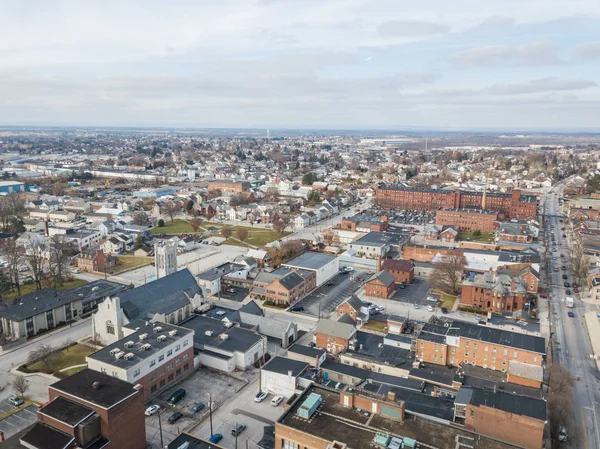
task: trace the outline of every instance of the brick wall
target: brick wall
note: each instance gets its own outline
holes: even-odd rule
[[[275,425],[275,449],[283,449],[283,439],[298,444],[301,449],[327,449],[330,443],[330,441],[311,435],[299,430],[288,427],[278,422]]]
[[[395,285],[393,283],[389,286],[386,286],[382,283],[376,279],[366,283],[365,288],[365,292],[366,296],[375,297],[385,299],[387,299],[391,297],[395,289]]]
[[[194,364],[193,360],[194,356],[193,347],[189,347],[183,351],[176,357],[161,365],[157,365],[156,369],[140,379],[136,379],[136,383],[142,385],[143,389],[144,401],[146,402],[168,388],[181,381],[188,376],[194,371]],[[151,391],[153,387],[157,387],[155,391]],[[161,381],[165,382],[161,387]],[[177,362],[179,359],[179,365]],[[187,370],[185,367],[187,364]]]
[[[447,225],[452,226],[456,229],[462,231],[473,231],[478,230],[482,232],[493,232],[494,228],[494,223],[498,218],[498,214],[485,214],[473,212],[450,210],[438,210],[436,213],[436,225]]]
[[[347,349],[349,344],[348,340],[343,338],[329,336],[325,334],[317,333],[316,336],[316,345],[317,347],[326,349],[329,352],[336,354],[343,351]]]
[[[346,314],[348,315],[355,320],[359,312],[359,311],[355,310],[348,302],[346,302],[337,307],[337,316],[340,317]]]
[[[447,356],[448,348],[446,344],[442,343],[437,343],[429,341],[419,339],[417,340],[416,355],[415,359],[421,360],[426,363],[430,363],[440,365],[447,365]]]

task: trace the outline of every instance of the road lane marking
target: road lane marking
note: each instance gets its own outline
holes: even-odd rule
[[[585,426],[585,422],[584,418],[583,409],[580,409],[581,421],[581,425],[583,433],[584,447],[586,449],[588,449],[587,438],[587,436]]]

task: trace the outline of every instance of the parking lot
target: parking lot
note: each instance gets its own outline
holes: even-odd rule
[[[235,286],[234,285],[233,289],[236,292],[232,293],[228,291],[222,291],[220,295],[220,297],[226,299],[241,302],[246,298],[249,293],[249,289],[241,287]]]
[[[390,210],[372,209],[368,211],[369,214],[384,215],[388,215],[390,223],[395,223],[407,225],[426,225],[430,222],[435,220],[435,212],[425,211],[401,210]]]
[[[158,413],[146,418],[146,428],[147,440],[155,447],[160,447],[159,414],[161,421],[163,436],[163,443],[167,443],[173,439],[182,431],[192,426],[208,416],[209,392],[212,396],[213,410],[219,407],[230,399],[246,384],[242,381],[211,369],[200,368],[197,372],[182,382],[163,392],[155,403],[159,403],[162,407],[167,401],[173,392],[180,388],[186,389],[186,396],[174,406],[163,407]],[[190,407],[198,402],[202,402],[207,405],[202,411],[193,416],[189,412]],[[183,417],[173,424],[168,424],[168,418],[177,411],[183,413]]]
[[[425,306],[432,303],[427,301],[427,296],[436,296],[434,295],[428,295],[430,287],[429,283],[425,279],[415,278],[411,284],[408,284],[403,290],[396,284],[396,290],[391,299],[403,302]]]
[[[340,273],[300,301],[296,305],[304,307],[304,313],[318,317],[320,312],[321,317],[328,317],[340,303],[361,287],[369,276],[366,270],[358,268],[347,274]]]
[[[0,421],[0,431],[4,432],[4,437],[8,438],[33,424],[37,421],[37,413],[38,407],[34,404],[32,404]],[[0,414],[4,414],[14,409],[15,407],[5,402],[0,402]]]

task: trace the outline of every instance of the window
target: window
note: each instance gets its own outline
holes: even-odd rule
[[[163,376],[165,372],[164,369],[161,369],[159,372],[159,376]]]
[[[476,352],[473,352],[472,357],[474,359],[476,359]]]
[[[435,345],[434,350],[436,352],[438,352],[439,348],[438,345]]]
[[[420,347],[423,348],[424,348],[424,342],[420,342]]]
[[[116,371],[112,371],[112,376],[114,377],[118,377],[118,373]]]
[[[188,354],[184,354],[183,356],[183,360],[189,359],[188,358],[189,355]]]
[[[115,331],[114,326],[110,320],[106,322],[106,332],[109,334],[114,335],[115,333]]]
[[[519,352],[515,351],[513,353],[513,358],[517,359],[516,358],[518,357],[518,353]]]
[[[160,380],[159,384],[161,388],[165,385],[166,381],[165,383],[165,379],[161,379],[163,380]]]
[[[469,355],[469,353],[467,350],[465,353],[465,357],[466,359]]]
[[[470,342],[468,341],[466,341],[465,345],[468,349],[470,346]]]
[[[153,359],[150,361],[150,367],[152,367],[156,365],[156,361],[157,360]]]
[[[496,361],[496,357],[493,357],[492,359],[492,363],[494,363],[495,365]]]
[[[533,363],[537,362],[537,356],[533,356],[532,358],[532,362],[535,362]]]
[[[451,349],[451,354],[455,354],[455,349],[453,346]]]
[[[283,439],[282,442],[282,449],[300,449],[300,445],[296,443]]]
[[[170,357],[171,356],[173,352],[172,350],[168,350],[167,355],[167,357]]]
[[[152,374],[151,379],[150,377],[150,381],[152,381],[156,380],[156,374]]]
[[[438,357],[436,353],[434,356],[434,361],[438,361],[437,360]]]
[[[173,380],[174,376],[173,374],[169,374],[168,379],[169,383],[170,382]]]
[[[184,371],[187,371],[189,368],[189,364],[185,364],[184,367]]]
[[[173,366],[171,362],[169,365],[168,363],[167,370],[171,370]]]
[[[139,368],[135,370],[134,369],[133,377],[136,377],[140,375],[140,370]]]
[[[488,358],[487,355],[484,355],[483,361],[486,362],[487,362]]]
[[[181,349],[181,345],[177,345],[175,349],[176,353],[177,352]]]
[[[177,358],[179,359],[176,359],[176,365],[179,365],[181,363],[181,359]]]
[[[155,384],[151,386],[151,393],[152,393],[156,392],[157,388],[157,385]]]
[[[475,417],[475,412],[472,408],[470,411],[470,417],[473,418]]]
[[[487,344],[484,348],[484,351],[487,352],[488,351],[488,347]]]
[[[176,370],[176,375],[179,376],[181,375],[181,368],[180,368]]]
[[[184,340],[183,345],[183,347],[187,347],[188,345],[188,340]]]
[[[477,349],[477,343],[474,343],[473,346],[474,349]]]
[[[164,360],[164,356],[165,355],[161,354],[158,359],[159,363],[160,362]]]
[[[508,354],[508,350],[505,348],[503,351],[503,355],[506,356]]]
[[[102,373],[106,373],[106,368],[102,367],[101,370]]]

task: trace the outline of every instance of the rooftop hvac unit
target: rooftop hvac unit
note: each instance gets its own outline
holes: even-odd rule
[[[143,340],[142,341],[147,339],[148,338],[148,334],[146,333],[144,333],[139,335],[139,340]]]
[[[129,360],[134,357],[134,354],[130,352],[131,353],[126,353],[123,358],[126,360]]]
[[[126,354],[122,351],[120,351],[116,353],[115,356],[116,359],[120,359]]]
[[[224,323],[224,326],[227,328],[231,328],[234,324],[233,322],[229,321],[228,321]]]
[[[224,341],[228,339],[229,338],[228,334],[224,333],[220,335],[220,339]]]
[[[163,328],[161,326],[157,326],[153,328],[153,330],[155,333],[158,332],[162,331]]]
[[[128,341],[123,345],[127,348],[129,348],[133,346],[134,345],[134,341]]]
[[[165,335],[161,335],[157,337],[157,341],[162,342],[165,340],[166,340],[167,337]]]
[[[118,348],[114,348],[110,350],[110,355],[114,356],[116,354],[122,351]]]
[[[213,336],[213,331],[208,330],[206,331],[205,332],[205,336]]]
[[[141,349],[145,351],[150,349],[151,347],[151,345],[149,344],[145,344],[141,346]]]
[[[177,330],[172,330],[168,332],[169,336],[173,337],[174,336],[177,334]]]

